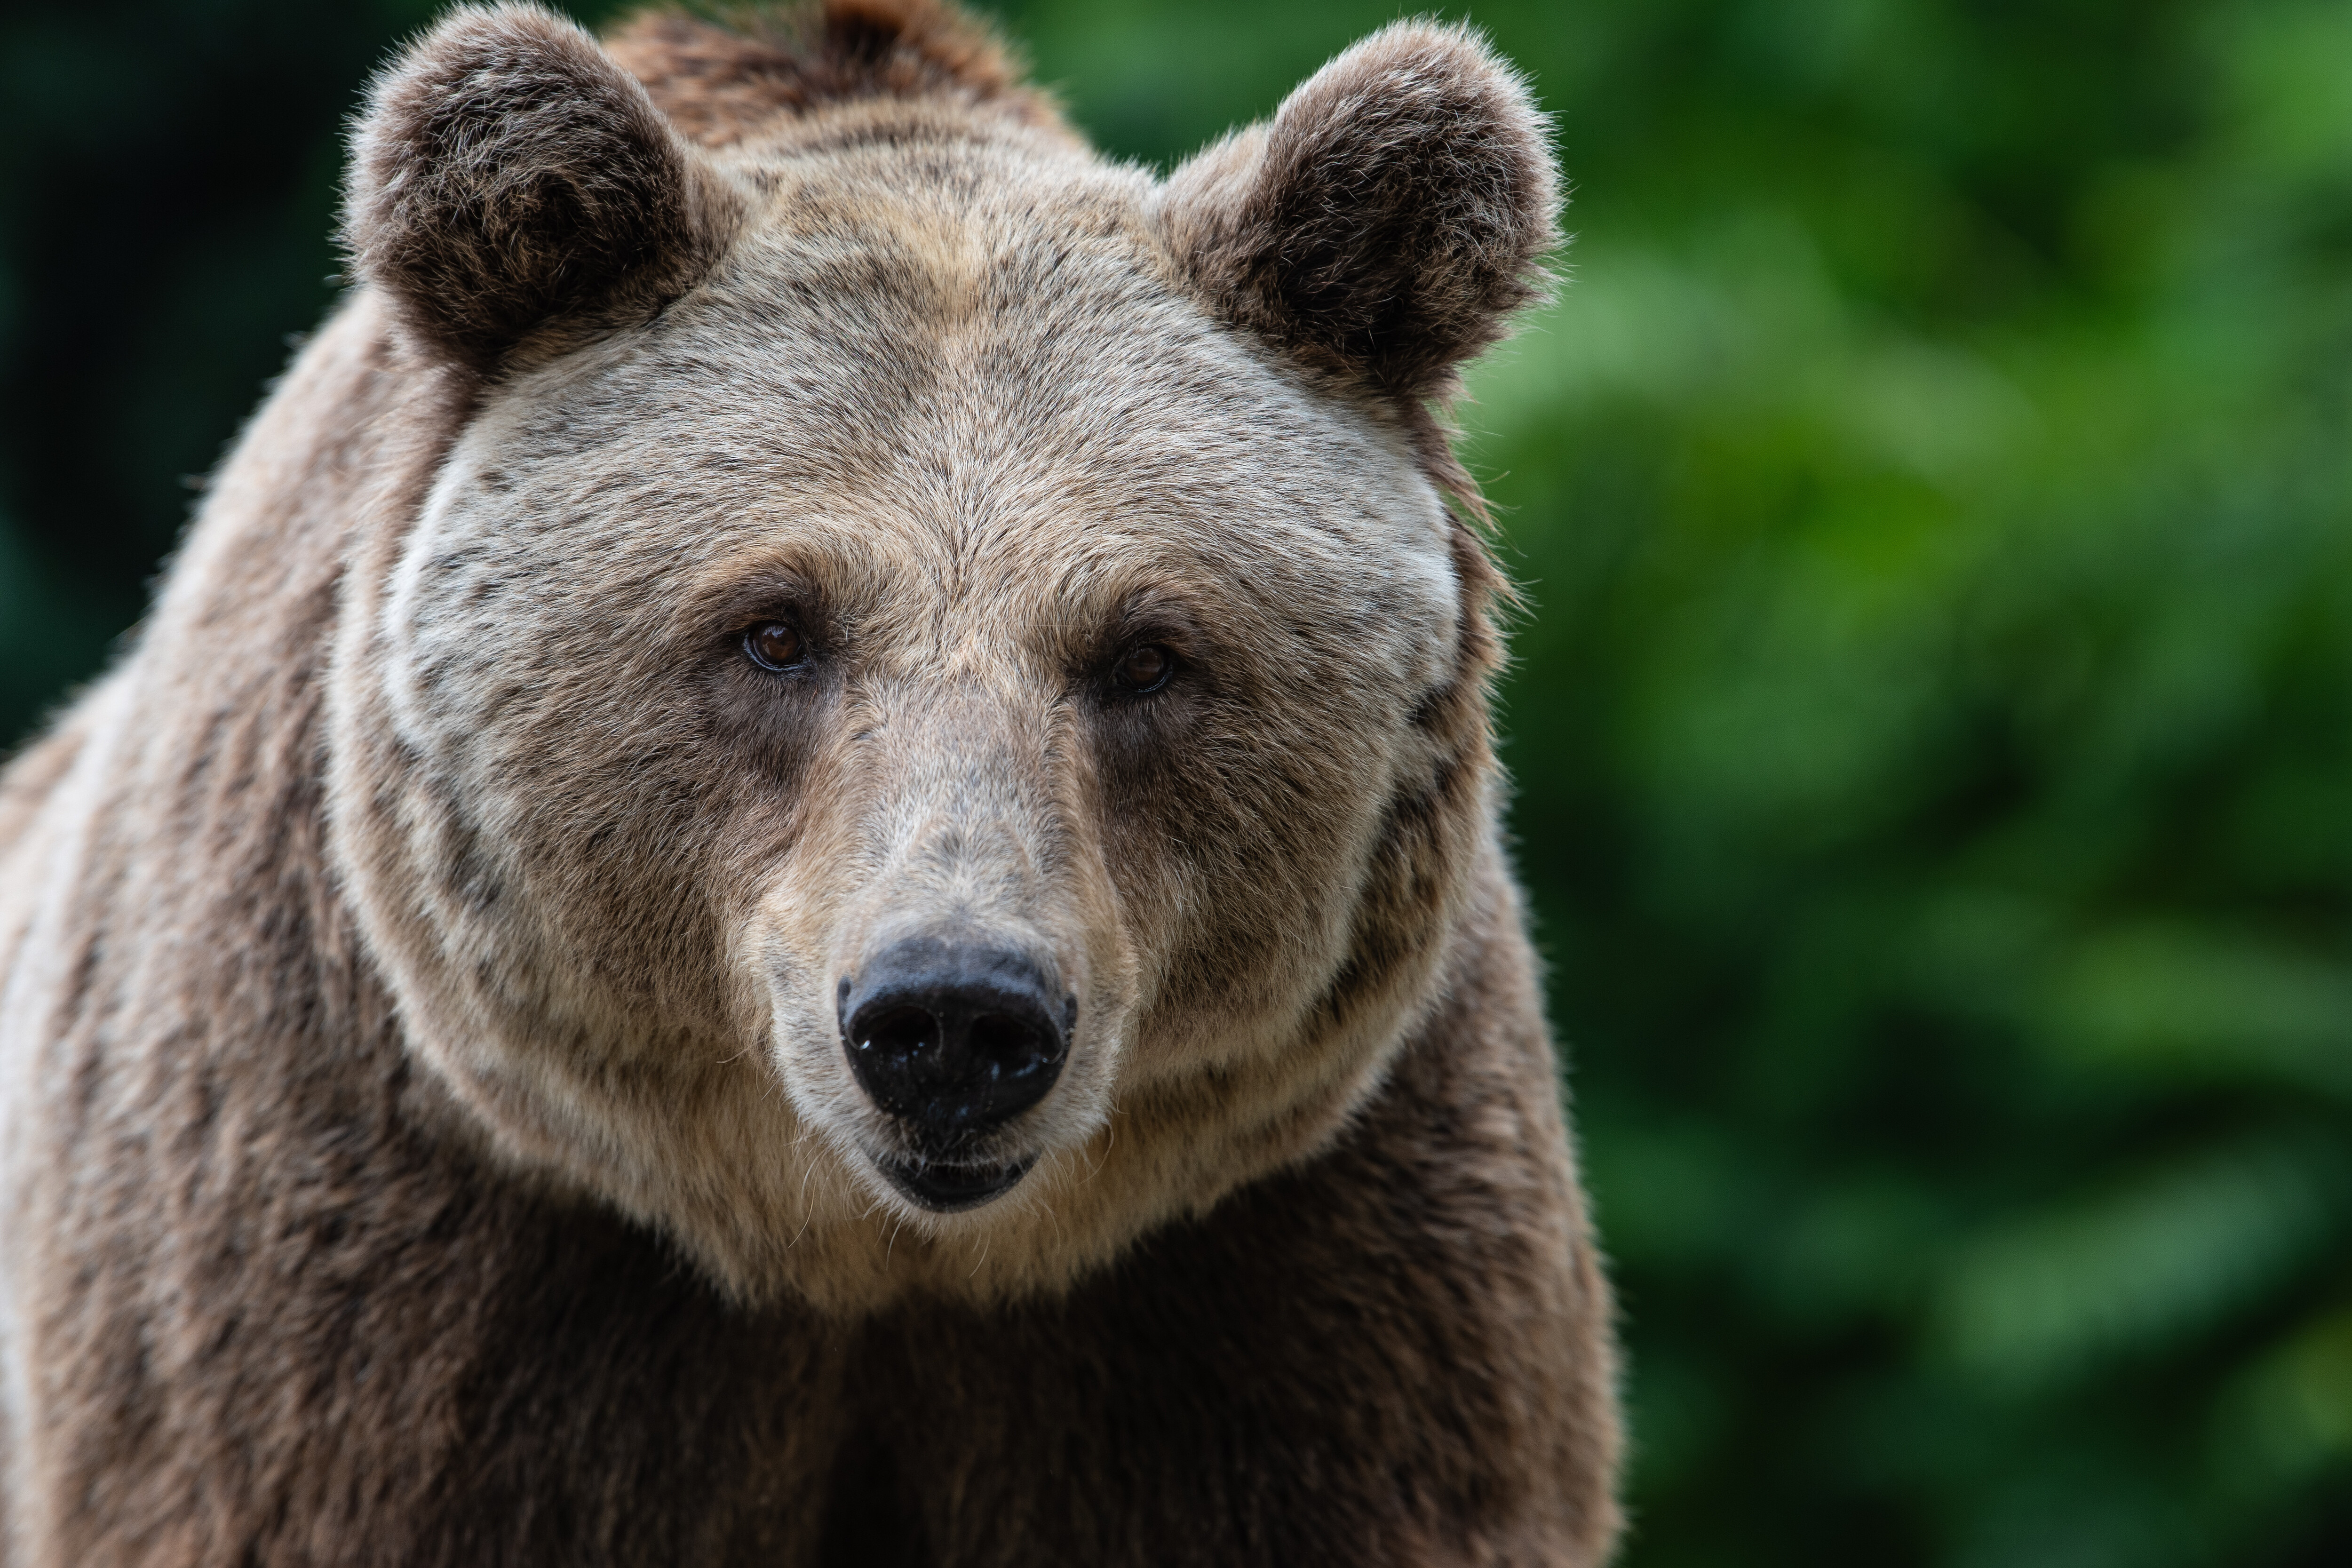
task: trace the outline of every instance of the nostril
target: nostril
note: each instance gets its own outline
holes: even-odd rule
[[[956,1076],[940,1018],[920,1006],[887,1004],[860,1010],[848,1030],[852,1068],[881,1108],[894,1116],[919,1116],[942,1085]]]
[[[877,1050],[913,1061],[929,1047],[934,1054],[942,1036],[939,1021],[929,1013],[917,1006],[904,1005],[868,1010],[853,1024],[854,1041],[860,1048]]]
[[[976,1056],[994,1068],[1008,1071],[1034,1068],[1048,1052],[1039,1032],[1032,1024],[1003,1015],[983,1015],[975,1018],[971,1026],[971,1048]]]

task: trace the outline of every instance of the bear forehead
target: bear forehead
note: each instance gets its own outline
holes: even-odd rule
[[[1446,516],[1391,416],[1322,386],[1209,313],[1178,284],[1149,217],[1152,184],[1141,174],[1000,146],[952,144],[806,153],[757,167],[762,195],[713,273],[655,321],[520,376],[491,395],[453,462],[436,508],[441,534],[482,532],[501,555],[560,530],[564,560],[602,563],[650,553],[649,570],[718,577],[768,570],[976,591],[1010,584],[1110,601],[1166,581],[1213,595],[1320,600],[1352,618],[1427,614],[1454,593]]]

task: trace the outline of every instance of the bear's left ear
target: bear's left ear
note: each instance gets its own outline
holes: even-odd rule
[[[1270,122],[1227,136],[1175,171],[1162,198],[1166,233],[1185,272],[1218,312],[1310,361],[1402,399],[1445,396],[1463,361],[1504,334],[1511,312],[1542,295],[1549,280],[1539,259],[1558,243],[1558,192],[1546,128],[1522,79],[1467,28],[1397,23],[1351,47],[1292,93]]]

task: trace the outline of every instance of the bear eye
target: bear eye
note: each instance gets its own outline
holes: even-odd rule
[[[1122,654],[1114,669],[1114,678],[1118,687],[1128,694],[1141,695],[1156,691],[1165,686],[1175,671],[1177,660],[1170,649],[1159,644],[1145,643],[1134,646]]]
[[[798,630],[788,623],[770,622],[754,626],[744,633],[743,648],[747,658],[761,668],[773,671],[783,671],[802,664],[805,658],[804,641]]]

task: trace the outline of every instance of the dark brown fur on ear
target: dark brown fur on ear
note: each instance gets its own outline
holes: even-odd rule
[[[811,0],[782,8],[737,7],[722,11],[717,23],[662,8],[641,15],[611,38],[612,56],[638,77],[681,132],[707,146],[727,145],[776,121],[829,104],[872,98],[942,98],[998,110],[1024,124],[1059,126],[1059,116],[1045,97],[1024,85],[1003,44],[978,20],[939,0]]]
[[[1166,197],[1170,237],[1193,281],[1223,313],[1310,361],[1407,401],[1446,395],[1463,360],[1503,335],[1510,312],[1541,295],[1548,280],[1539,260],[1557,242],[1558,192],[1543,121],[1520,78],[1467,29],[1402,22],[1350,47],[1294,92],[1273,119],[1211,147],[1175,172]]]
[[[432,349],[483,371],[533,331],[564,322],[603,322],[652,310],[694,284],[722,248],[734,210],[731,199],[700,167],[641,87],[575,25],[533,6],[509,5],[455,10],[375,82],[355,136],[345,238],[361,275],[388,291],[410,331]]]

